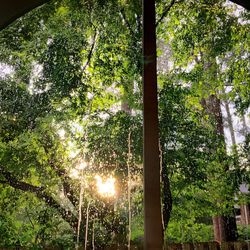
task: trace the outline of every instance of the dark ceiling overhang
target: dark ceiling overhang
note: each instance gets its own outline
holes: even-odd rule
[[[0,2],[0,30],[4,29],[6,27],[15,20],[31,10],[39,6],[40,6],[49,1],[50,0],[4,0]]]
[[[31,10],[37,7],[42,5],[51,0],[2,0],[0,4],[0,30],[4,29],[6,27],[15,20]],[[249,10],[250,10],[250,0],[230,0],[233,2]]]
[[[246,9],[250,10],[250,0],[230,0],[230,1],[235,3],[245,8]]]

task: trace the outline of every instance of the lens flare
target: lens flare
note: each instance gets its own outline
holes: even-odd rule
[[[111,176],[103,180],[101,176],[97,175],[95,176],[96,182],[97,190],[100,195],[104,197],[111,197],[115,196],[116,192],[115,187],[115,178]]]

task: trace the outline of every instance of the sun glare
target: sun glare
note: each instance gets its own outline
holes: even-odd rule
[[[96,182],[97,190],[100,195],[104,197],[110,197],[115,196],[116,192],[115,187],[115,178],[111,176],[104,180],[103,180],[101,176],[97,175],[95,176]]]
[[[69,175],[72,178],[76,179],[80,179],[82,176],[82,171],[87,167],[87,163],[83,160],[79,160],[77,166],[76,164],[75,168],[71,169]]]
[[[69,174],[70,178],[77,179],[81,178],[80,177],[80,174],[78,170],[76,169],[71,169]]]

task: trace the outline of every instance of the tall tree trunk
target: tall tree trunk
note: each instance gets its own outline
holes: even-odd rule
[[[214,217],[213,219],[214,235],[214,239],[219,242],[226,241],[233,241],[237,240],[237,228],[234,207],[230,208],[231,212],[232,211],[231,215],[219,215]],[[217,97],[216,95],[210,95],[208,99],[206,100],[203,99],[202,102],[203,107],[207,110],[207,113],[213,117],[215,121],[216,127],[216,134],[221,137],[221,139],[223,142],[225,148],[224,150],[226,154],[226,148],[224,130],[223,123],[223,119],[221,110],[220,101]],[[225,172],[228,171],[228,166],[225,166],[224,169]]]
[[[131,246],[131,228],[132,218],[131,201],[131,163],[132,159],[131,148],[131,128],[129,128],[128,141],[128,153],[127,164],[128,180],[127,189],[128,195],[127,193],[128,205],[128,250],[130,250]]]

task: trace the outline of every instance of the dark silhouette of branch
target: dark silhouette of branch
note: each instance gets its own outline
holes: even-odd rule
[[[158,21],[157,19],[156,26],[157,27],[162,20],[166,17],[168,13],[171,9],[175,3],[180,3],[175,1],[177,0],[172,0],[169,5],[165,8],[160,18],[159,19]]]
[[[126,17],[124,9],[121,9],[120,12],[121,15],[124,22],[125,22],[126,26],[129,30],[132,36],[133,36],[134,38],[135,34],[129,22]]]
[[[1,175],[6,179],[4,180],[0,180],[0,183],[11,186],[12,187],[19,190],[26,192],[30,192],[36,195],[39,199],[43,200],[46,204],[55,209],[59,212],[63,219],[69,223],[74,229],[77,223],[77,218],[68,210],[64,208],[51,196],[47,193],[46,192],[44,187],[40,186],[35,186],[31,184],[21,181],[20,181],[9,172],[5,170],[3,166],[0,166],[0,171]]]
[[[19,181],[14,177],[12,176],[10,172],[4,170],[3,167],[0,167],[0,172],[5,179],[6,180],[1,182],[3,183],[7,183],[14,188],[19,189],[23,191],[27,191],[38,194],[38,193],[42,193],[44,190],[45,189],[41,186],[36,186],[20,181]]]
[[[141,41],[141,35],[140,35],[142,30],[141,29],[141,17],[140,15],[136,15],[136,21],[135,19],[136,24],[136,27],[134,28],[132,27],[127,18],[125,14],[125,11],[123,7],[119,12],[122,20],[125,24],[125,27],[128,29],[130,34],[132,38],[131,48],[136,49],[138,48],[138,41]],[[141,58],[135,57],[135,63],[139,71],[141,71]]]
[[[83,68],[83,71],[85,71],[85,70],[89,64],[91,60],[93,54],[96,41],[97,35],[97,31],[95,28],[95,32],[92,44],[88,54],[87,60]]]
[[[141,30],[141,16],[140,15],[136,15],[137,31],[140,32]]]

